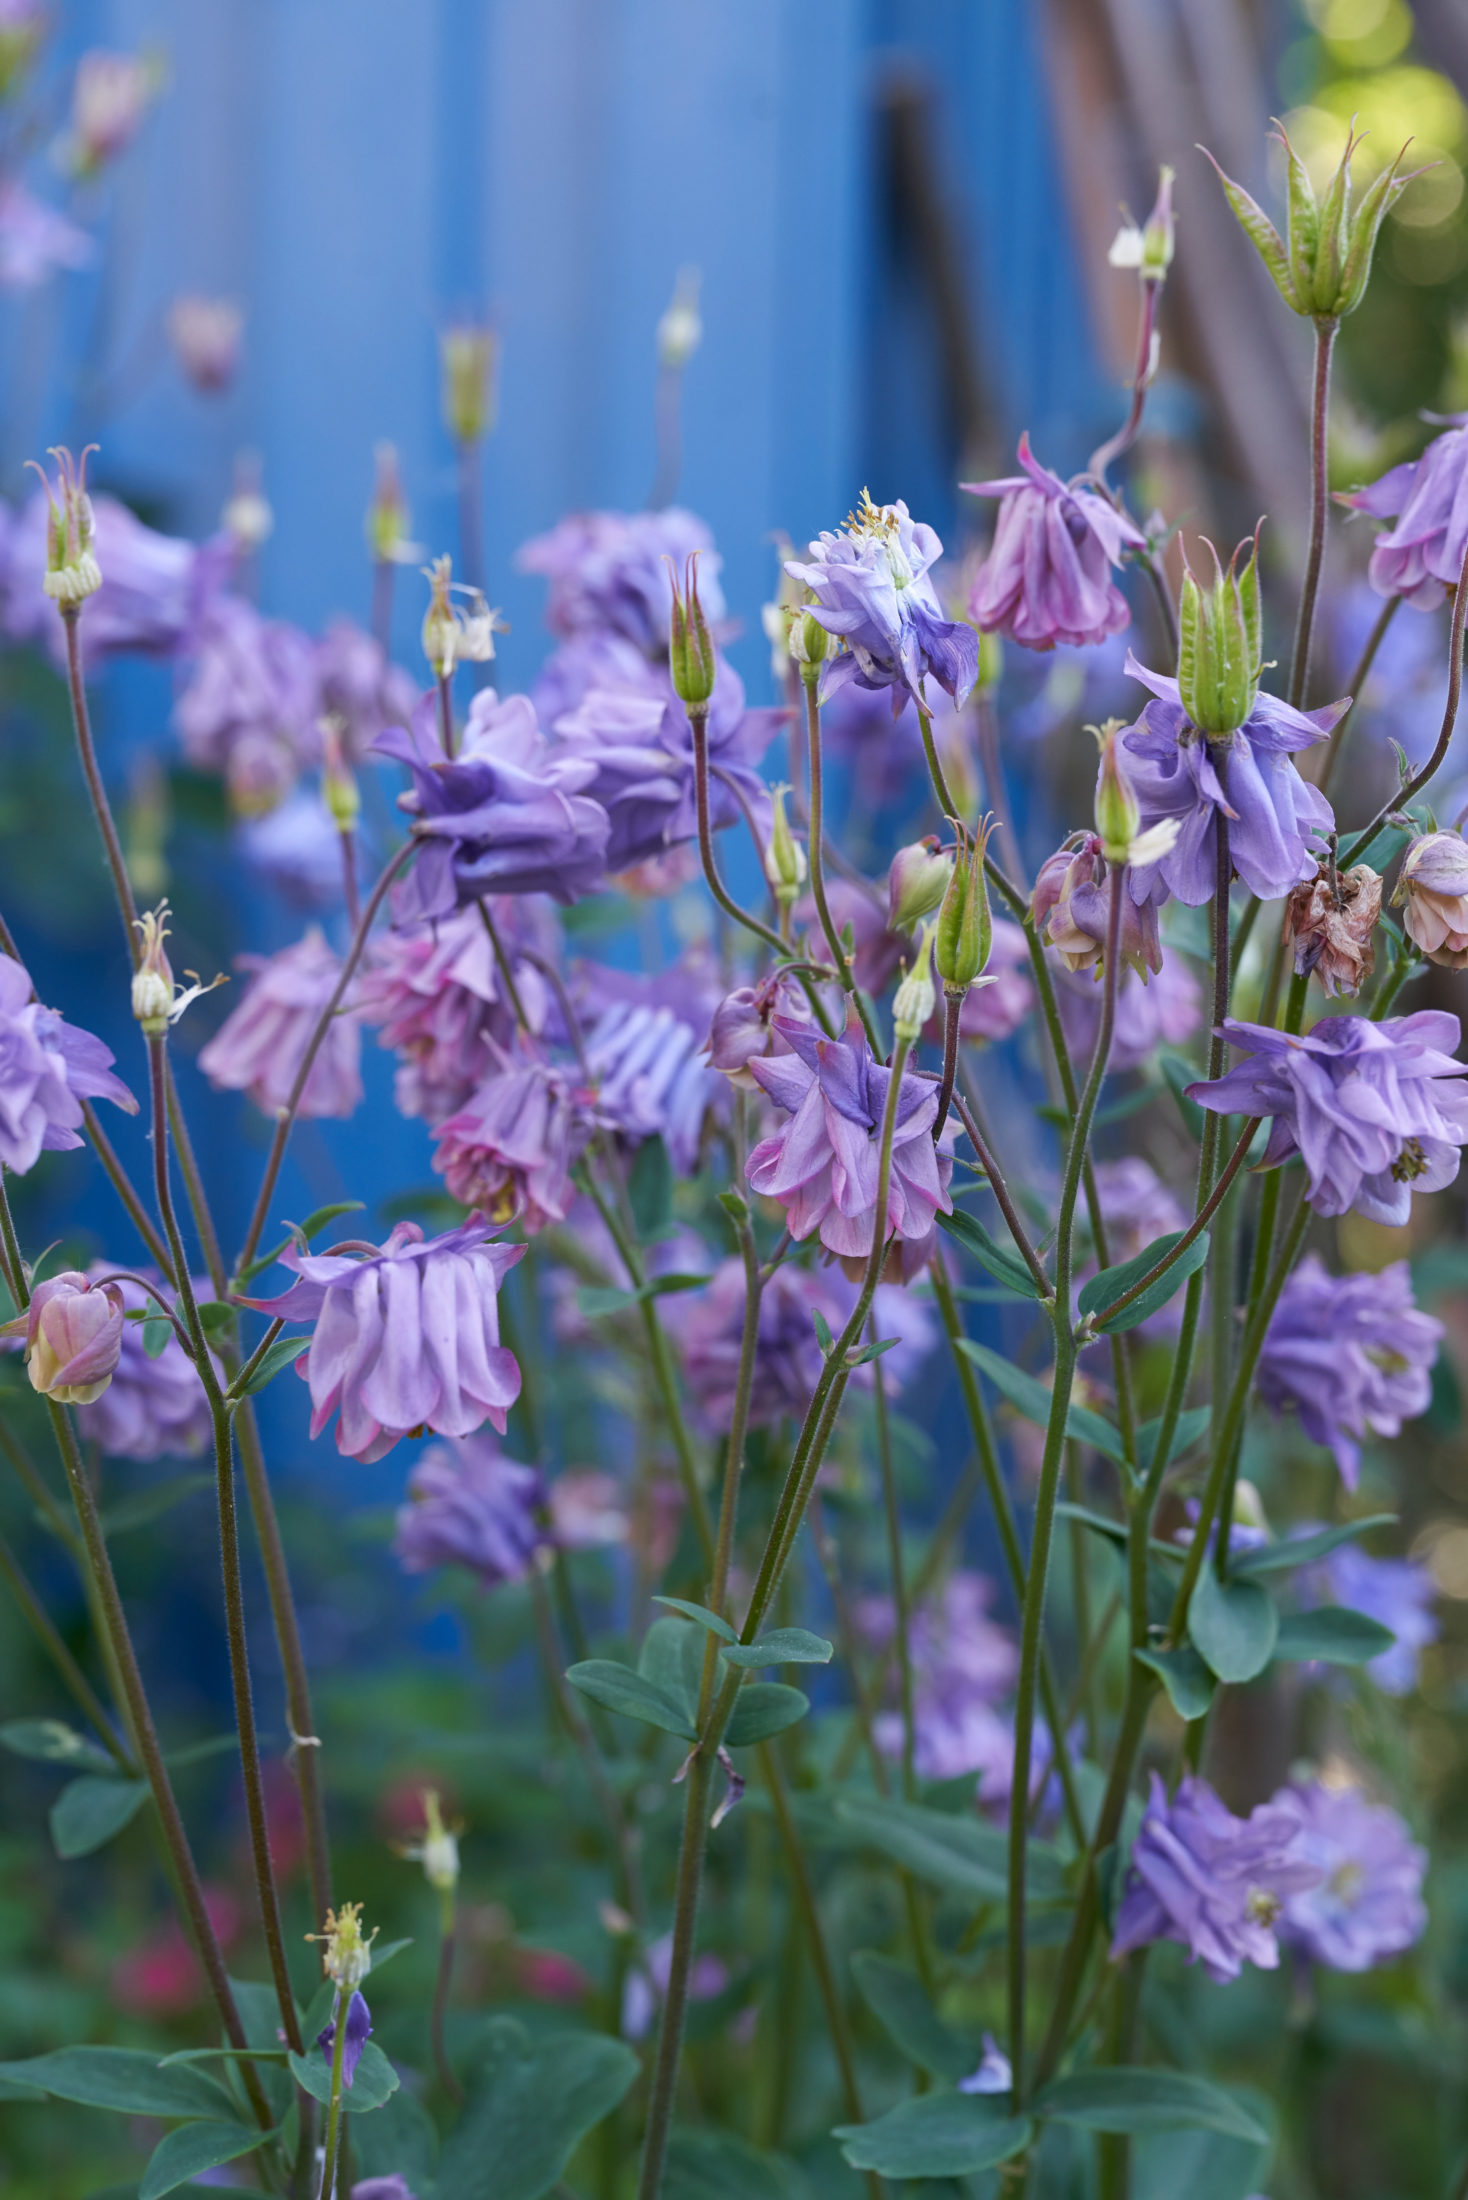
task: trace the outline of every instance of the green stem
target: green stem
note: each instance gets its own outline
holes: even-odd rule
[[[1348,709],[1335,728],[1318,784],[1323,795],[1328,793],[1344,747],[1346,734],[1354,719],[1363,688],[1386,634],[1404,598],[1394,594],[1387,597],[1371,629],[1358,661],[1347,683],[1345,692],[1350,698]]]
[[[894,1636],[898,1666],[902,1727],[902,1783],[904,1798],[910,1803],[916,1801],[914,1684],[909,1636],[910,1612],[903,1559],[901,1530],[883,1366],[880,1357],[873,1364],[875,1417],[894,1611]]]
[[[1324,553],[1328,512],[1328,425],[1331,361],[1339,322],[1324,316],[1315,320],[1315,365],[1312,404],[1311,467],[1311,513],[1308,549],[1294,642],[1288,698],[1292,707],[1303,709],[1307,690],[1315,610]]]
[[[53,1662],[66,1689],[124,1775],[136,1778],[139,1770],[116,1737],[111,1719],[6,1543],[0,1537],[0,1572],[6,1577],[21,1613]]]
[[[456,2106],[461,2106],[465,2095],[448,2057],[446,2043],[446,2020],[454,1960],[456,1935],[454,1895],[446,1889],[441,1896],[440,1946],[431,2014],[431,2045],[434,2065],[444,2089]]]
[[[821,928],[842,989],[857,1014],[873,1055],[880,1059],[881,1052],[867,1007],[857,986],[848,953],[844,947],[828,906],[824,876],[823,847],[823,766],[817,686],[819,666],[804,667],[809,785],[809,813],[808,855],[811,886]]]
[[[338,1987],[333,2006],[334,2034],[331,2073],[331,2086],[322,2175],[319,2200],[335,2200],[342,2134],[343,2070],[347,2014],[351,1996]]]

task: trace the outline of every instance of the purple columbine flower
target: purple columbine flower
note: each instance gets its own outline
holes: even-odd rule
[[[1042,864],[1031,899],[1035,927],[1071,972],[1087,971],[1100,980],[1109,924],[1110,898],[1109,873],[1097,834],[1086,832],[1064,845]],[[1120,954],[1124,964],[1143,978],[1160,970],[1162,955],[1155,908],[1150,902],[1139,905],[1127,894],[1121,912]]]
[[[696,834],[696,795],[692,729],[684,706],[675,694],[667,664],[640,660],[625,652],[598,652],[591,683],[570,707],[558,711],[551,721],[558,739],[556,754],[591,768],[587,788],[611,820],[605,856],[607,870],[615,876],[660,856]],[[768,794],[757,768],[774,733],[788,719],[785,710],[746,708],[744,684],[728,661],[719,654],[707,719],[711,821],[716,831],[741,821],[741,797],[764,839],[769,823]]]
[[[1012,1632],[991,1617],[995,1586],[987,1576],[960,1569],[912,1615],[909,1642],[914,1678],[914,1756],[921,1778],[940,1780],[978,1774],[985,1803],[1007,1792],[1012,1772],[1013,1722],[999,1707],[1017,1677],[1019,1658]],[[894,1613],[890,1598],[870,1597],[861,1605],[861,1631],[876,1649],[887,1648],[893,1637]],[[874,1723],[877,1740],[884,1753],[897,1757],[903,1744],[902,1720],[896,1712],[883,1712]],[[1037,1788],[1047,1776],[1048,1762],[1038,1727],[1035,1735]]]
[[[1255,1377],[1259,1394],[1277,1416],[1293,1406],[1307,1435],[1331,1449],[1346,1487],[1356,1488],[1365,1436],[1397,1436],[1403,1424],[1425,1412],[1431,1400],[1431,1374],[1444,1332],[1442,1323],[1416,1308],[1407,1261],[1393,1262],[1379,1272],[1332,1276],[1317,1255],[1307,1255],[1286,1282],[1269,1325]]]
[[[408,765],[414,788],[398,800],[414,817],[423,845],[401,893],[400,915],[432,918],[489,895],[547,893],[566,905],[597,889],[603,879],[609,827],[605,811],[587,792],[596,776],[594,767],[544,739],[527,696],[503,698],[487,688],[474,697],[458,755],[447,760],[440,741],[437,695],[428,693],[414,711],[411,730],[391,728],[373,746],[373,752]]]
[[[1319,1874],[1316,1884],[1287,1895],[1278,1927],[1279,1938],[1322,1966],[1346,1972],[1361,1972],[1393,1958],[1420,1940],[1428,1921],[1421,1890],[1428,1860],[1396,1810],[1369,1801],[1358,1788],[1311,1780],[1289,1784],[1273,1797],[1271,1807],[1292,1815],[1299,1828],[1297,1852],[1310,1860]]]
[[[1259,1805],[1246,1820],[1234,1816],[1201,1778],[1185,1777],[1170,1801],[1160,1776],[1153,1772],[1148,1805],[1132,1849],[1131,1865],[1110,1954],[1114,1960],[1158,1939],[1177,1940],[1217,1983],[1236,1979],[1246,1961],[1266,1970],[1279,1966],[1279,1947],[1275,1927],[1287,1902],[1322,1880],[1323,1870],[1306,1852],[1299,1815],[1277,1803]]]
[[[1417,1687],[1421,1650],[1439,1637],[1440,1627],[1434,1610],[1437,1588],[1430,1567],[1410,1558],[1375,1557],[1353,1543],[1340,1546],[1298,1576],[1302,1595],[1314,1602],[1333,1603],[1365,1614],[1390,1629],[1395,1638],[1391,1646],[1369,1662],[1366,1670],[1385,1694],[1407,1696]]]
[[[193,639],[191,672],[173,714],[186,759],[195,770],[224,774],[236,810],[244,816],[264,815],[291,792],[306,765],[319,754],[315,645],[306,634],[286,622],[266,620],[244,599],[222,595],[211,603]]]
[[[523,1053],[514,1055],[495,1049],[489,1071],[464,1106],[436,1126],[433,1165],[456,1200],[481,1210],[497,1228],[517,1220],[530,1235],[565,1219],[574,1196],[570,1173],[596,1129],[593,1090],[541,1057]]]
[[[18,178],[10,177],[0,187],[0,289],[25,291],[39,288],[57,269],[77,269],[91,264],[97,252],[94,239],[54,208],[34,195]]]
[[[319,794],[298,786],[272,809],[260,815],[241,818],[234,829],[235,843],[248,866],[280,893],[292,907],[304,911],[321,911],[338,907],[342,895],[343,861],[341,832]]]
[[[414,1467],[408,1480],[408,1501],[398,1510],[393,1549],[407,1573],[421,1574],[443,1565],[458,1565],[475,1574],[485,1589],[526,1578],[541,1551],[550,1548],[549,1497],[540,1471],[506,1457],[492,1437],[482,1434],[428,1448]]]
[[[497,1292],[506,1274],[524,1255],[525,1247],[489,1242],[489,1227],[477,1216],[430,1241],[413,1222],[399,1223],[382,1246],[363,1255],[334,1251],[315,1256],[290,1250],[281,1259],[300,1279],[277,1299],[242,1302],[288,1322],[315,1320],[315,1331],[295,1370],[309,1383],[312,1401],[311,1436],[318,1436],[339,1407],[337,1449],[370,1464],[421,1426],[451,1438],[472,1435],[486,1420],[503,1434],[508,1410],[519,1395],[522,1378],[513,1354],[500,1343]]]
[[[1398,1228],[1410,1219],[1412,1189],[1435,1192],[1457,1178],[1461,1143],[1468,1138],[1468,1091],[1447,1081],[1464,1076],[1466,1066],[1452,1057],[1460,1038],[1459,1019],[1443,1011],[1423,1011],[1375,1022],[1354,1015],[1325,1018],[1303,1037],[1228,1018],[1221,1030],[1248,1057],[1216,1081],[1189,1085],[1188,1096],[1214,1112],[1274,1119],[1261,1167],[1277,1166],[1299,1152],[1305,1161],[1310,1204],[1323,1216],[1354,1211]]]
[[[173,1334],[155,1358],[148,1355],[141,1323],[124,1322],[118,1362],[109,1385],[98,1399],[77,1409],[80,1433],[108,1456],[143,1461],[200,1454],[211,1439],[212,1423],[208,1401],[195,1364]],[[125,1311],[159,1312],[156,1302],[140,1285],[123,1276],[115,1284]],[[87,1273],[94,1282],[116,1273],[114,1263],[95,1262]],[[192,1282],[196,1301],[207,1302],[215,1295],[207,1278]],[[156,1270],[141,1271],[174,1304]],[[215,1362],[222,1384],[226,1379]]]
[[[727,1101],[725,1081],[707,1064],[701,1032],[707,1029],[706,1015],[695,1024],[673,1006],[635,1000],[613,1001],[588,1032],[585,1043],[585,1072],[594,1089],[597,1121],[635,1144],[655,1135],[664,1138],[675,1172],[687,1176],[696,1172],[706,1114]]]
[[[1075,646],[1098,644],[1130,623],[1130,609],[1110,575],[1128,550],[1145,548],[1146,537],[1110,500],[1081,480],[1069,485],[1034,459],[1026,432],[1017,447],[1021,474],[962,486],[968,493],[1001,498],[993,546],[975,576],[968,612],[976,625],[986,631],[1001,631],[1027,648],[1047,651],[1059,643]]]
[[[1122,739],[1144,829],[1174,818],[1181,828],[1171,851],[1152,864],[1138,865],[1128,876],[1134,901],[1163,900],[1170,894],[1191,907],[1209,901],[1216,889],[1216,818],[1220,812],[1228,819],[1231,866],[1254,894],[1265,900],[1281,898],[1301,879],[1314,876],[1318,859],[1315,843],[1334,828],[1333,811],[1320,791],[1303,780],[1291,761],[1292,753],[1324,740],[1349,706],[1349,698],[1305,713],[1274,697],[1258,692],[1248,718],[1232,735],[1209,739],[1193,726],[1182,705],[1177,680],[1146,670],[1128,653],[1127,672],[1152,690],[1154,698]]]
[[[514,1044],[515,1023],[480,906],[472,905],[435,922],[392,929],[373,940],[358,995],[362,1020],[380,1026],[379,1043],[399,1054],[394,1100],[400,1113],[436,1124],[466,1104],[491,1065],[491,1047]],[[512,967],[519,1001],[534,1035],[545,1029],[548,989],[539,969],[516,953],[524,945],[551,956],[557,944],[552,924],[540,922],[545,904],[531,905],[526,898],[501,897],[489,902],[495,925]]]
[[[961,705],[972,688],[977,672],[977,637],[969,626],[946,619],[929,571],[942,553],[942,543],[932,527],[912,520],[904,501],[877,507],[865,490],[860,505],[839,532],[824,532],[809,547],[807,558],[787,560],[784,571],[812,591],[811,616],[844,646],[824,666],[821,688],[822,700],[852,682],[869,689],[891,691],[895,715],[907,695],[923,705],[925,677],[930,676]]]
[[[1198,1028],[1203,1014],[1203,994],[1189,962],[1176,950],[1164,945],[1159,970],[1148,978],[1131,969],[1123,973],[1117,992],[1109,1067],[1115,1072],[1136,1068],[1154,1059],[1159,1046],[1182,1047]],[[1069,1046],[1078,1059],[1087,1059],[1099,1028],[1102,998],[1095,978],[1055,968],[1056,995]]]
[[[982,2057],[975,2071],[957,2082],[957,2092],[978,2095],[1008,2094],[1013,2088],[1013,2071],[1009,2058],[1000,2050],[994,2035],[986,2031],[982,2036]]]
[[[817,1232],[829,1253],[860,1260],[871,1255],[878,1191],[880,1129],[892,1071],[874,1060],[854,1017],[841,1037],[832,1040],[787,1018],[774,1020],[791,1054],[751,1062],[750,1070],[763,1090],[791,1119],[750,1153],[746,1173],[753,1190],[784,1205],[790,1235],[798,1242]],[[953,1167],[949,1154],[935,1149],[932,1133],[937,1110],[937,1086],[905,1070],[898,1100],[889,1176],[887,1231],[925,1257],[936,1239],[936,1215],[953,1211],[948,1186]]]
[[[1416,609],[1431,612],[1457,585],[1468,540],[1468,425],[1460,414],[1448,431],[1433,440],[1419,459],[1398,465],[1365,489],[1339,495],[1340,502],[1377,517],[1394,519],[1396,524],[1377,535],[1369,566],[1370,584],[1383,596],[1399,595]]]
[[[202,618],[218,604],[232,555],[222,537],[201,545],[159,533],[145,525],[126,505],[104,493],[92,498],[93,549],[102,573],[102,585],[88,601],[78,630],[85,663],[91,668],[122,652],[172,657],[188,647]],[[44,594],[41,584],[46,565],[47,496],[40,490],[17,512],[4,543],[0,622],[9,641],[43,646],[60,667],[66,662],[65,631],[55,603]]]
[[[65,1151],[81,1146],[82,1098],[104,1098],[134,1114],[138,1101],[110,1070],[115,1057],[97,1037],[65,1022],[57,1012],[43,1007],[33,996],[30,977],[20,964],[0,953],[0,1164],[16,1175],[28,1172],[42,1151]]]
[[[347,2090],[352,2086],[357,2068],[372,2028],[368,2004],[359,1990],[354,1990],[349,2001],[345,2022],[345,2034],[342,2058],[342,2084]],[[316,2044],[321,2049],[329,2069],[333,2064],[337,2022],[333,2018],[318,2035]]]
[[[238,965],[255,973],[238,1004],[199,1054],[199,1066],[216,1089],[246,1091],[264,1113],[273,1115],[286,1105],[312,1033],[338,982],[342,965],[320,930],[313,926],[298,943],[270,957],[240,955]],[[305,1117],[346,1118],[362,1100],[359,1021],[354,1009],[344,1008],[330,1022],[303,1091],[298,1112]]]
[[[785,971],[754,984],[738,987],[724,997],[713,1014],[706,1049],[711,1067],[723,1073],[737,1087],[750,1091],[757,1089],[748,1065],[754,1059],[789,1050],[772,1024],[776,1016],[802,1022],[813,1022],[809,1001],[796,980]]]
[[[362,756],[376,737],[390,726],[408,727],[420,694],[408,673],[392,665],[376,639],[346,618],[330,623],[315,648],[313,665],[317,713],[337,719],[347,759],[353,761]]]
[[[694,514],[676,506],[633,513],[597,511],[574,514],[522,546],[515,559],[518,570],[544,575],[550,582],[545,621],[555,635],[568,639],[605,634],[625,639],[650,660],[667,652],[672,594],[667,560],[681,573],[691,555],[698,554],[699,591],[706,617],[714,624],[724,617],[725,606],[718,579],[721,563],[708,528]]]

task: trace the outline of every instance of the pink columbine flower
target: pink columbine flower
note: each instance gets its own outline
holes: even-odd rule
[[[1129,624],[1130,610],[1110,574],[1128,549],[1145,548],[1145,537],[1105,496],[1081,483],[1069,485],[1033,458],[1027,432],[1018,443],[1020,475],[961,485],[971,494],[1001,498],[994,543],[975,577],[968,613],[980,630],[1002,632],[1026,647],[1047,651],[1058,642],[1078,646],[1098,643]]]
[[[33,1389],[59,1404],[87,1404],[100,1397],[111,1381],[121,1353],[125,1323],[123,1293],[116,1283],[96,1285],[82,1272],[66,1271],[36,1286],[27,1311],[0,1327],[0,1336],[24,1336],[27,1372]]]
[[[530,1235],[565,1218],[574,1197],[570,1174],[595,1129],[592,1090],[542,1059],[501,1055],[465,1106],[437,1126],[434,1165],[455,1198],[479,1209],[498,1227],[518,1219]]]
[[[311,1035],[337,984],[342,965],[318,928],[312,927],[301,941],[271,957],[239,956],[239,965],[256,971],[240,1002],[199,1055],[199,1065],[216,1089],[245,1091],[269,1115],[285,1107]],[[355,1011],[344,1010],[332,1018],[302,1094],[298,1113],[308,1117],[349,1117],[361,1100],[360,1033]]]

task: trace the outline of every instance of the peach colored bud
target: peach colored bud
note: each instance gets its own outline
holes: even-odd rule
[[[1432,961],[1446,968],[1468,968],[1468,845],[1457,831],[1437,831],[1415,839],[1406,852],[1392,898],[1394,906],[1405,906],[1404,925],[1409,938]]]
[[[1369,865],[1361,864],[1333,878],[1323,867],[1313,880],[1303,881],[1292,890],[1285,907],[1285,933],[1293,951],[1296,975],[1315,974],[1327,996],[1357,994],[1374,966],[1373,932],[1380,914],[1382,879]]]

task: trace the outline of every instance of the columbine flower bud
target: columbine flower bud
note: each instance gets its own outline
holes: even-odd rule
[[[410,1860],[421,1862],[428,1882],[439,1894],[450,1895],[456,1889],[460,1871],[457,1830],[445,1824],[441,1813],[440,1798],[436,1790],[426,1789],[422,1796],[426,1824],[422,1839],[402,1846],[400,1853]]]
[[[826,658],[834,653],[839,645],[838,638],[829,632],[806,608],[796,607],[791,616],[789,634],[789,653],[801,671],[802,677],[808,681],[815,680]]]
[[[466,322],[446,328],[440,336],[441,395],[443,419],[456,443],[471,445],[480,442],[493,424],[494,397],[493,384],[499,344],[493,331],[481,324]]]
[[[422,570],[430,582],[430,602],[421,628],[422,645],[435,678],[447,680],[459,661],[483,662],[494,659],[494,633],[504,625],[496,611],[490,608],[480,590],[452,582],[452,559],[447,553]],[[451,599],[456,592],[467,597],[467,608],[456,607]]]
[[[212,394],[225,390],[233,380],[239,364],[244,318],[240,305],[234,299],[188,293],[175,297],[166,316],[168,332],[176,360],[185,377],[199,393]]]
[[[1109,863],[1120,864],[1130,861],[1129,852],[1141,829],[1141,812],[1119,749],[1118,737],[1123,722],[1109,718],[1100,727],[1092,728],[1100,749],[1100,762],[1095,797],[1095,821],[1103,855]]]
[[[888,880],[889,930],[907,934],[941,905],[954,870],[954,852],[941,850],[936,835],[930,835],[899,850],[890,864]]]
[[[324,1943],[323,1967],[326,1974],[345,1992],[354,1992],[369,1973],[371,1966],[371,1942],[376,1936],[377,1928],[364,1940],[361,1929],[361,1903],[347,1902],[335,1911],[328,1909],[323,1933],[305,1935],[307,1941]]]
[[[1187,568],[1181,593],[1178,680],[1182,704],[1194,726],[1212,739],[1230,735],[1247,720],[1256,700],[1262,667],[1262,628],[1257,566],[1256,537],[1237,548],[1225,573],[1210,543],[1216,577],[1206,592]],[[1251,551],[1247,564],[1239,571],[1239,559],[1245,546]]]
[[[894,1031],[898,1040],[915,1041],[932,1018],[936,1008],[936,992],[932,976],[933,945],[936,923],[930,920],[923,928],[913,965],[905,974],[897,989],[893,1002]]]
[[[193,971],[185,973],[195,982],[185,990],[177,987],[166,950],[168,905],[166,899],[134,922],[142,937],[142,956],[131,983],[132,1011],[148,1039],[163,1037],[191,1003],[203,993],[229,981],[220,974],[206,988]]]
[[[1353,208],[1350,167],[1359,139],[1349,131],[1342,158],[1320,203],[1303,163],[1282,128],[1277,132],[1289,162],[1287,238],[1283,239],[1257,202],[1213,162],[1231,208],[1255,247],[1284,301],[1298,314],[1318,320],[1336,320],[1354,310],[1363,296],[1381,223],[1416,173],[1398,174],[1405,145]]]
[[[765,875],[782,908],[789,908],[798,896],[807,876],[807,862],[805,852],[790,831],[785,808],[785,797],[790,791],[787,785],[777,784],[770,789],[772,812],[772,831],[764,859]]]
[[[946,994],[963,994],[979,979],[987,964],[992,944],[992,922],[984,874],[984,853],[994,821],[986,818],[972,835],[956,820],[957,852],[952,872],[935,925],[935,965]]]
[[[36,0],[34,5],[26,5],[13,3],[0,23],[0,99],[8,98],[26,75],[44,38],[47,26],[44,7]]]
[[[78,465],[66,447],[53,448],[48,454],[57,461],[58,474],[54,495],[42,468],[34,460],[26,463],[39,475],[47,496],[46,568],[42,581],[43,592],[64,609],[74,608],[101,587],[102,577],[92,546],[94,528],[92,506],[86,490],[86,462],[95,445],[85,447]]]
[[[1287,900],[1284,921],[1285,935],[1292,951],[1297,976],[1316,975],[1328,997],[1357,994],[1374,966],[1373,934],[1380,912],[1383,879],[1369,865],[1360,864],[1343,873],[1322,867],[1314,878],[1295,885]]]
[[[108,162],[120,156],[133,140],[149,105],[162,87],[164,71],[157,55],[133,54],[94,49],[83,54],[77,64],[73,87],[70,129],[61,142],[61,158],[74,176],[83,180],[95,177]]]
[[[778,577],[776,598],[762,607],[762,624],[765,635],[771,646],[771,663],[772,677],[777,690],[782,688],[791,667],[791,627],[797,608],[804,602],[807,592],[802,584],[787,572],[786,565],[794,553],[789,537],[780,532],[775,538]]]
[[[26,1312],[0,1327],[0,1336],[24,1336],[27,1373],[33,1389],[62,1405],[93,1403],[108,1387],[119,1362],[125,1327],[125,1300],[118,1283],[94,1284],[81,1272],[66,1271],[36,1286]]]
[[[1158,195],[1145,226],[1139,227],[1129,220],[1118,233],[1108,253],[1109,262],[1113,267],[1135,269],[1143,282],[1162,283],[1173,261],[1175,249],[1175,226],[1172,201],[1175,170],[1164,164],[1160,169]]]
[[[375,448],[375,481],[373,498],[366,515],[366,538],[374,563],[417,564],[424,554],[422,547],[410,540],[411,515],[403,493],[395,445],[380,441]]]
[[[681,701],[691,710],[706,706],[712,693],[717,670],[717,655],[697,591],[697,551],[687,559],[681,594],[675,570],[668,561],[672,587],[669,658],[673,688]]]
[[[1060,848],[1040,868],[1031,902],[1035,930],[1073,972],[1089,969],[1100,978],[1109,934],[1111,876],[1097,834],[1081,834]],[[1163,967],[1156,906],[1148,902],[1138,907],[1124,890],[1118,943],[1121,962],[1135,970],[1144,982]],[[1151,836],[1144,834],[1130,844],[1133,852],[1144,847]]]
[[[680,270],[675,283],[673,298],[657,324],[657,343],[659,363],[665,368],[677,371],[685,368],[701,343],[703,330],[698,308],[701,277],[699,268],[690,266]]]
[[[323,745],[322,795],[333,821],[340,832],[349,833],[355,829],[360,813],[361,801],[356,779],[348,763],[344,746],[345,722],[333,713],[319,721]]]
[[[1468,968],[1468,843],[1458,831],[1431,832],[1413,840],[1404,857],[1392,898],[1393,906],[1405,906],[1404,926],[1408,936],[1428,959],[1446,968]]]
[[[258,552],[273,531],[274,517],[273,510],[263,492],[261,466],[258,454],[243,450],[236,456],[232,492],[223,509],[221,522],[242,556],[251,556]]]

